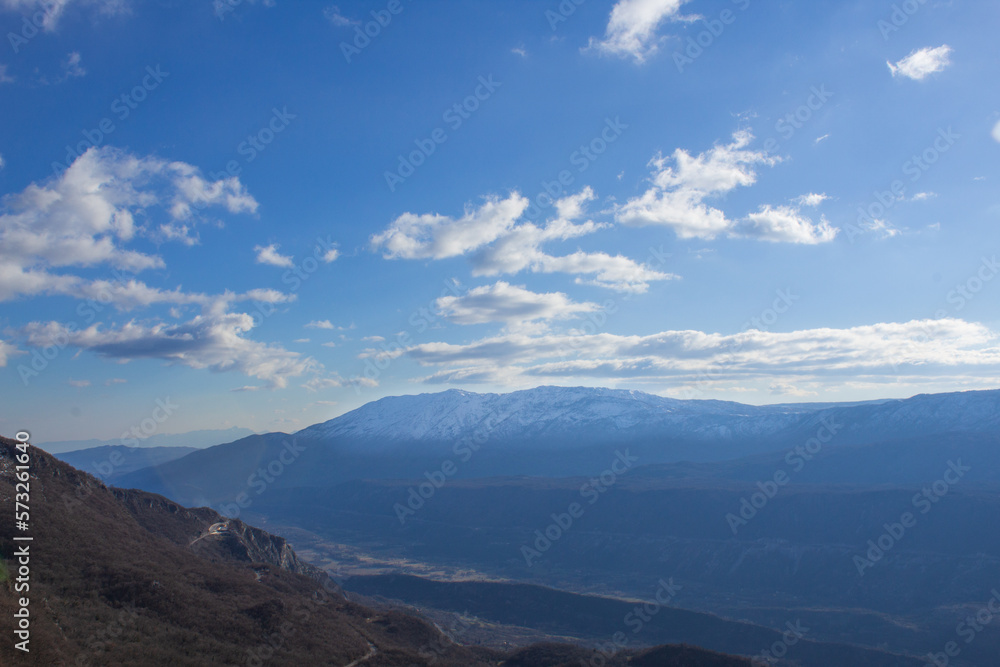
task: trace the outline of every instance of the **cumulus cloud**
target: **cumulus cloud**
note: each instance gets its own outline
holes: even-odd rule
[[[893,77],[902,76],[913,80],[920,81],[932,74],[940,72],[951,64],[950,57],[953,51],[947,44],[934,48],[928,47],[914,51],[897,63],[886,62]]]
[[[954,318],[867,325],[843,329],[825,328],[786,332],[747,331],[728,335],[687,330],[672,330],[645,336],[625,336],[606,333],[573,332],[562,334],[530,335],[520,332],[489,337],[466,344],[431,342],[408,347],[404,353],[424,366],[441,368],[423,380],[430,382],[477,382],[501,384],[603,380],[626,381],[656,381],[675,385],[702,381],[721,382],[756,380],[773,382],[776,375],[787,385],[801,380],[839,382],[861,378],[893,383],[905,375],[939,376],[944,370],[995,375],[1000,367],[1000,335],[983,325]]]
[[[256,263],[287,268],[294,266],[293,258],[290,256],[282,255],[278,252],[279,244],[271,244],[267,246],[255,246],[254,250],[257,254],[255,259]]]
[[[763,205],[758,212],[749,214],[746,218],[735,225],[731,235],[757,239],[762,241],[805,244],[812,245],[832,241],[839,231],[832,227],[824,217],[817,225],[809,218],[803,215],[796,206],[777,206]]]
[[[1000,120],[994,127],[991,134],[994,139],[998,142],[1000,142]]]
[[[215,372],[234,371],[263,381],[273,388],[286,387],[289,378],[322,371],[322,367],[314,360],[276,345],[270,345],[249,339],[246,335],[254,326],[254,317],[245,313],[220,312],[203,314],[181,324],[129,322],[119,327],[105,328],[98,324],[80,330],[55,322],[32,322],[21,332],[31,346],[40,347],[56,344],[67,345],[94,352],[103,357],[124,362],[139,359],[158,359],[196,369],[208,369]]]
[[[8,66],[5,64],[0,64],[0,84],[7,83],[14,83],[15,79],[7,74]]]
[[[591,38],[589,47],[603,54],[634,59],[636,63],[643,63],[649,57],[657,52],[659,37],[656,31],[660,25],[669,21],[689,21],[697,17],[684,16],[680,15],[680,8],[689,0],[619,0],[612,9],[603,39]]]
[[[705,203],[710,198],[722,196],[739,187],[753,185],[757,178],[755,166],[761,164],[770,166],[777,162],[778,158],[768,156],[766,152],[746,149],[754,137],[749,131],[739,131],[734,134],[729,144],[717,144],[707,151],[695,156],[680,148],[676,149],[670,158],[658,155],[649,163],[653,170],[650,188],[639,197],[631,199],[616,212],[616,220],[625,225],[660,225],[671,227],[681,239],[697,238],[712,239],[728,230],[732,223],[722,211]]]
[[[814,193],[810,193],[797,197],[793,201],[796,205],[801,206],[816,207],[831,198],[824,193],[820,194]]]
[[[502,280],[494,284],[475,288],[460,296],[443,296],[436,301],[437,308],[444,317],[459,324],[477,324],[494,322],[517,323],[540,320],[570,319],[601,309],[597,303],[575,303],[562,292],[538,293],[529,291],[523,286],[512,285]]]
[[[374,249],[381,249],[386,259],[441,259],[463,255],[494,241],[512,228],[528,206],[528,200],[516,192],[505,199],[490,197],[478,208],[466,207],[463,217],[456,219],[436,214],[417,215],[410,213],[405,213],[392,222],[389,228],[371,237],[371,244]]]
[[[588,186],[579,193],[562,198],[554,203],[556,218],[540,225],[520,220],[529,202],[517,192],[504,199],[489,198],[480,209],[467,208],[462,218],[454,219],[443,216],[403,214],[385,231],[372,237],[372,247],[382,249],[386,258],[428,258],[435,259],[472,254],[473,274],[479,276],[514,274],[525,270],[538,273],[569,273],[577,276],[576,282],[604,287],[621,291],[644,292],[651,281],[671,279],[675,276],[651,269],[621,255],[614,256],[604,252],[588,253],[581,250],[562,256],[552,255],[542,249],[545,244],[581,237],[608,228],[608,224],[576,220],[584,215],[584,205],[596,197]]]
[[[306,324],[304,328],[309,328],[329,330],[335,330],[339,328],[334,325],[328,320],[319,320],[317,321],[312,321]]]
[[[722,197],[739,187],[749,187],[757,182],[757,165],[772,166],[780,160],[764,152],[747,149],[754,137],[749,131],[737,131],[729,144],[717,144],[707,151],[694,156],[680,147],[668,158],[658,154],[650,163],[653,168],[650,187],[641,196],[630,199],[616,210],[616,220],[622,224],[635,226],[658,225],[669,227],[682,239],[698,238],[710,240],[722,235],[778,242],[813,244],[831,241],[838,232],[824,220],[817,224],[801,213],[800,206],[817,206],[828,198],[825,194],[810,193],[794,200],[795,206],[777,206],[767,205],[739,220],[732,220],[721,210],[707,203],[710,199]]]
[[[256,210],[256,203],[236,178],[212,183],[205,180],[194,166],[178,162],[169,162],[153,157],[140,158],[110,147],[92,148],[74,161],[63,173],[40,184],[33,183],[19,193],[4,197],[0,214],[0,301],[41,294],[61,294],[85,298],[105,285],[100,281],[89,281],[64,270],[70,267],[88,268],[105,265],[120,271],[140,272],[165,266],[161,257],[126,247],[138,236],[156,236],[149,229],[150,218],[158,212],[173,221],[186,220],[195,225],[190,206],[221,206],[234,213]],[[135,281],[116,287],[117,292],[157,291]]]

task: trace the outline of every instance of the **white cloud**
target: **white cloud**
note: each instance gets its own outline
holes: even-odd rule
[[[689,0],[619,0],[612,9],[603,41],[592,37],[588,48],[595,49],[602,54],[633,58],[636,63],[642,63],[657,51],[659,38],[656,30],[664,21],[690,21],[693,17],[679,15],[680,7]]]
[[[942,71],[951,64],[950,57],[953,50],[947,44],[934,48],[928,47],[913,51],[906,57],[896,63],[886,62],[893,76],[902,76],[918,81],[922,80],[932,74]]]
[[[86,70],[81,66],[82,58],[80,52],[72,52],[68,54],[67,59],[63,64],[64,69],[63,80],[74,78],[86,76]]]
[[[302,344],[311,342],[309,338],[299,338],[292,341],[295,343]]]
[[[92,383],[88,380],[77,380],[69,379],[67,382],[68,385],[77,388],[82,388],[89,387]]]
[[[523,286],[515,286],[499,280],[496,284],[474,288],[461,296],[443,296],[436,301],[437,309],[448,319],[459,324],[477,324],[493,322],[520,323],[538,320],[569,319],[601,309],[598,304],[573,302],[563,293],[537,293],[529,291]]]
[[[383,342],[386,340],[384,336],[374,335],[372,336],[366,336],[362,338],[363,341],[370,342]]]
[[[518,55],[523,58],[527,58],[528,54],[524,46],[522,44],[521,46],[515,47],[511,49],[511,53]]]
[[[563,272],[577,275],[577,282],[623,291],[646,292],[649,281],[670,279],[674,276],[653,270],[623,256],[579,251],[565,256],[552,256],[541,249],[544,244],[585,236],[609,227],[607,223],[573,222],[584,214],[584,204],[596,197],[588,186],[578,194],[567,196],[553,203],[558,218],[549,221],[542,227],[530,222],[518,222],[529,201],[515,191],[505,201],[491,198],[478,210],[467,210],[463,218],[456,220],[437,215],[403,215],[385,231],[372,237],[372,247],[386,249],[386,258],[446,258],[478,251],[472,259],[474,276],[487,276],[518,273],[523,270],[544,273]],[[593,274],[588,279],[579,276]]]
[[[901,234],[901,230],[895,227],[890,223],[883,219],[874,219],[870,222],[866,222],[860,226],[865,233],[874,234],[880,240],[891,238]]]
[[[329,320],[314,320],[306,325],[306,329],[325,329],[331,331],[345,331],[348,329],[354,329],[354,323],[347,327],[339,327]]]
[[[359,24],[359,21],[353,20],[344,16],[340,11],[339,7],[334,5],[324,8],[323,13],[324,17],[333,25],[339,27],[346,27]]]
[[[793,384],[782,382],[774,382],[769,386],[769,390],[772,395],[785,395],[797,397],[803,397],[816,396],[817,392],[807,390]]]
[[[40,11],[43,16],[41,27],[46,31],[51,31],[55,29],[66,8],[71,4],[81,6],[96,6],[101,13],[108,14],[116,14],[128,11],[129,5],[128,0],[0,0],[0,8],[10,11],[33,15]]]
[[[0,84],[7,83],[12,83],[16,80],[7,74],[8,68],[7,64],[0,64]]]
[[[227,14],[234,12],[236,7],[244,1],[248,4],[255,5],[258,0],[241,0],[241,2],[235,2],[232,0],[214,0],[213,5],[216,16],[221,20],[224,20]],[[274,7],[276,4],[275,0],[260,0],[260,4],[265,7]]]
[[[16,345],[0,340],[0,367],[5,367],[10,357],[24,353],[19,351]]]
[[[256,209],[256,203],[236,178],[208,184],[193,166],[178,162],[169,163],[154,157],[139,158],[109,147],[92,148],[74,161],[63,173],[40,184],[33,183],[19,193],[5,196],[0,214],[0,301],[41,294],[63,294],[83,298],[106,285],[106,281],[91,281],[64,271],[68,267],[90,268],[102,265],[133,272],[165,267],[162,258],[125,247],[138,236],[161,237],[146,225],[154,214],[167,215],[172,221],[187,220],[194,225],[189,209],[196,199],[203,205],[220,205],[235,213]],[[120,291],[155,290],[132,280],[113,289]]]
[[[334,342],[327,342],[320,344],[324,347],[333,348],[337,347],[337,344]]]
[[[278,290],[269,288],[265,289],[258,288],[247,291],[244,296],[246,299],[269,304],[286,303],[297,300],[297,296],[293,294],[284,293]]]
[[[799,206],[803,206],[816,207],[831,198],[824,193],[822,194],[811,193],[797,197],[792,201]]]
[[[915,201],[925,201],[933,198],[937,196],[936,193],[930,192],[920,192],[913,195],[912,200]]]
[[[625,225],[662,225],[671,227],[681,239],[697,238],[712,239],[728,230],[732,223],[721,210],[709,206],[704,202],[710,198],[724,195],[738,187],[753,185],[756,181],[755,165],[773,165],[779,160],[761,151],[746,150],[754,136],[746,131],[739,131],[733,135],[731,143],[713,146],[710,150],[695,156],[680,148],[676,149],[670,159],[659,155],[649,163],[653,167],[652,186],[641,196],[630,200],[616,212],[616,220]]]
[[[754,238],[762,241],[805,244],[817,244],[832,241],[838,232],[823,218],[817,225],[809,218],[801,214],[798,208],[790,206],[776,206],[764,205],[756,212],[749,215],[734,226],[731,236]]]
[[[321,258],[324,263],[331,263],[337,260],[340,256],[340,251],[336,248],[331,248]]]
[[[105,386],[111,386],[121,384],[126,384],[128,381],[122,378],[111,378],[105,381]]]
[[[207,369],[217,372],[235,371],[263,381],[273,388],[285,387],[289,378],[319,372],[322,368],[317,362],[276,345],[270,345],[249,339],[244,335],[254,327],[254,317],[245,313],[218,312],[200,315],[185,323],[174,325],[164,323],[144,324],[132,321],[118,328],[103,328],[99,323],[82,330],[72,330],[64,324],[53,322],[46,323],[32,322],[22,331],[29,344],[35,347],[44,347],[58,342],[94,352],[103,357],[124,362],[136,359],[159,359],[196,369]]]
[[[506,385],[603,380],[660,382],[675,386],[687,383],[721,383],[737,381],[762,381],[770,383],[828,382],[832,386],[859,379],[892,384],[909,377],[939,377],[945,371],[995,377],[1000,367],[1000,335],[981,324],[955,319],[941,319],[867,325],[844,329],[825,328],[786,332],[768,332],[753,330],[728,335],[695,331],[667,331],[647,336],[581,333],[532,335],[517,332],[486,338],[463,345],[435,342],[411,346],[404,353],[423,365],[442,369],[423,379],[429,382],[482,382]]]
[[[706,203],[709,199],[721,197],[738,188],[753,185],[757,178],[755,167],[761,164],[771,166],[780,160],[763,152],[746,149],[754,137],[747,130],[734,133],[730,144],[717,144],[707,151],[694,156],[679,147],[669,159],[659,155],[650,162],[654,170],[651,179],[652,185],[640,196],[629,200],[616,210],[616,220],[622,224],[635,226],[660,225],[671,227],[680,239],[713,239],[721,235],[757,239],[762,241],[813,244],[831,241],[838,232],[824,220],[817,224],[800,212],[799,206],[817,206],[828,198],[825,194],[809,193],[794,200],[797,206],[761,206],[759,210],[739,220],[730,220],[723,211]]]
[[[340,387],[344,386],[344,381],[338,377],[314,377],[301,386],[311,392],[321,391],[327,389]]]
[[[371,237],[372,249],[381,249],[385,258],[426,259],[440,259],[462,255],[475,250],[495,240],[512,228],[528,206],[528,200],[517,193],[513,193],[504,200],[491,196],[477,209],[467,206],[463,216],[457,219],[435,214],[416,215],[406,212],[392,222],[388,229]]]
[[[282,255],[278,252],[279,244],[271,244],[267,246],[255,246],[254,250],[257,254],[255,259],[256,263],[280,267],[289,268],[294,266],[293,257]]]
[[[991,134],[994,139],[998,142],[1000,142],[1000,120],[994,127]]]

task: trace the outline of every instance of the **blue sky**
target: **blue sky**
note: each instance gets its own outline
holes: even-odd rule
[[[3,380],[0,432],[29,429],[37,440],[116,437],[152,415],[160,399],[177,404],[160,433],[241,425],[260,431],[297,430],[384,395],[446,390],[505,391],[544,384],[624,387],[680,398],[717,398],[753,403],[864,399],[997,386],[1000,366],[998,291],[1000,92],[997,88],[999,6],[989,2],[678,0],[299,2],[235,0],[153,3],[136,0],[0,0],[0,106],[4,123],[0,147],[0,370]]]

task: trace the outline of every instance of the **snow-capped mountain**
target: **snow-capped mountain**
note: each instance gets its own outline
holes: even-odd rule
[[[636,391],[598,388],[545,386],[503,394],[450,390],[439,393],[382,398],[324,423],[311,426],[295,434],[313,440],[359,441],[387,443],[405,441],[448,442],[475,437],[507,442],[544,439],[555,441],[627,440],[634,437],[684,438],[698,440],[762,439],[819,427],[822,419],[838,419],[853,442],[914,434],[1000,431],[1000,390],[917,396],[909,399],[885,400],[856,403],[788,404],[760,406],[713,400],[676,400]]]
[[[297,435],[313,439],[336,439],[452,441],[480,433],[498,439],[525,436],[563,436],[580,431],[591,433],[644,433],[665,427],[709,435],[725,435],[733,429],[745,433],[769,431],[787,426],[812,410],[803,406],[759,407],[719,401],[685,401],[661,397],[637,391],[576,387],[570,388],[546,386],[505,394],[482,394],[459,390],[449,390],[441,393],[388,397],[370,403],[336,418],[300,431]],[[736,420],[745,424],[737,427]]]
[[[449,470],[447,474],[462,478],[525,475],[559,477],[593,474],[606,468],[619,450],[628,449],[643,465],[687,462],[707,464],[763,455],[767,471],[789,451],[836,425],[835,437],[823,439],[824,455],[841,446],[874,444],[865,454],[871,471],[904,469],[915,456],[935,469],[954,455],[975,456],[985,470],[1000,454],[992,445],[1000,431],[1000,391],[965,392],[866,402],[750,406],[732,402],[670,399],[635,391],[587,388],[542,387],[504,394],[484,394],[455,390],[438,393],[384,398],[293,434],[274,433],[255,436],[192,453],[175,461],[125,475],[122,483],[195,503],[224,502],[257,488],[324,487],[359,479],[417,479]]]

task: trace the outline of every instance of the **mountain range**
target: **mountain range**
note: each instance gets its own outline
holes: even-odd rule
[[[194,451],[149,467],[119,472],[114,484],[168,497],[179,506],[209,506],[220,521],[245,521],[287,538],[319,566],[352,573],[349,585],[372,605],[412,611],[440,623],[477,608],[480,637],[558,638],[600,642],[600,633],[621,624],[620,608],[591,599],[648,600],[653,583],[670,578],[684,586],[666,617],[685,618],[691,640],[711,650],[754,657],[769,634],[800,621],[811,631],[788,655],[789,664],[923,665],[955,638],[964,618],[977,613],[990,598],[1000,566],[1000,541],[989,527],[1000,509],[1000,391],[963,392],[851,403],[805,403],[753,406],[721,401],[682,401],[626,390],[541,387],[502,395],[456,391],[385,398],[294,433],[261,434]],[[1000,626],[984,626],[949,665],[978,667],[1000,652]],[[666,628],[650,628],[642,643],[686,641]],[[745,623],[741,642],[724,641],[730,622]],[[550,605],[549,616],[507,612]],[[569,649],[539,649],[547,661]],[[592,610],[575,619],[570,609]]]

